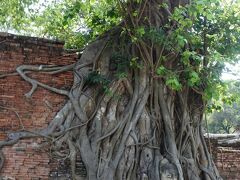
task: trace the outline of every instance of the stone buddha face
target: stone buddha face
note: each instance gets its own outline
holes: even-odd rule
[[[161,161],[160,168],[160,174],[161,180],[178,180],[178,173],[176,167],[172,164],[166,159],[164,159]]]
[[[176,174],[174,174],[168,171],[164,172],[162,172],[161,175],[161,180],[177,180],[178,179]]]

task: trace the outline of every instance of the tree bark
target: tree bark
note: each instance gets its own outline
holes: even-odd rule
[[[141,26],[159,28],[165,24],[169,15],[173,12],[174,8],[180,5],[185,5],[189,1],[174,1],[148,0],[137,5],[130,0],[127,6],[122,3],[127,16],[122,25],[112,30],[87,46],[78,62],[72,66],[62,68],[33,66],[20,66],[17,70],[21,77],[32,85],[31,91],[27,93],[28,97],[32,95],[38,86],[42,87],[54,92],[67,96],[69,99],[65,106],[60,110],[47,129],[38,130],[36,134],[23,132],[13,133],[9,138],[16,139],[39,136],[54,138],[53,149],[57,152],[67,144],[67,148],[70,152],[70,157],[72,172],[72,179],[76,179],[75,168],[76,154],[79,154],[86,167],[88,180],[127,180],[154,180],[158,179],[165,180],[180,180],[221,179],[209,155],[201,130],[201,123],[205,104],[201,94],[197,93],[190,87],[185,84],[180,92],[173,90],[167,86],[164,77],[156,76],[156,69],[161,65],[173,68],[179,68],[179,55],[175,52],[170,52],[163,46],[155,44],[149,40],[141,40],[136,43],[130,43],[131,31],[127,36],[123,44],[121,34],[122,26],[133,29]],[[74,82],[72,88],[69,92],[56,89],[28,77],[27,72],[32,71],[60,73],[71,68],[74,72]],[[130,59],[137,57],[137,67],[130,67]],[[137,18],[132,16],[132,10],[136,10],[137,7],[140,12]],[[166,61],[159,61],[163,55],[167,55],[172,54]],[[168,8],[159,7],[164,2],[168,4]],[[121,62],[114,54],[120,54]],[[124,73],[124,77],[118,77],[119,73]],[[1,147],[6,144],[2,141]]]

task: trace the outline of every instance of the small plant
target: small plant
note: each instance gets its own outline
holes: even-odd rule
[[[103,88],[104,92],[107,92],[109,89],[110,80],[106,77],[105,76],[100,74],[100,73],[96,71],[92,71],[94,72],[91,72],[88,76],[86,80],[86,83],[89,85],[99,85]]]
[[[111,65],[114,69],[116,72],[115,76],[119,79],[124,78],[127,76],[127,73],[129,65],[129,61],[128,57],[119,52],[114,52],[112,56],[111,57],[110,61]]]

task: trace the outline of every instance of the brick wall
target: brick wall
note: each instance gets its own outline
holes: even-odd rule
[[[218,168],[221,173],[222,177],[226,180],[239,180],[240,178],[240,149],[238,150],[231,148],[224,148],[218,147],[217,150],[217,156],[215,160],[215,162]]]
[[[65,101],[65,97],[50,92],[42,88],[38,88],[30,100],[23,95],[28,92],[31,88],[30,84],[22,80],[20,76],[10,76],[0,80],[0,140],[7,139],[6,133],[9,132],[23,129],[32,130],[39,128],[46,127],[56,113],[63,105]],[[66,65],[76,62],[77,57],[77,53],[68,53],[64,52],[63,47],[64,44],[61,42],[29,37],[11,35],[11,34],[0,33],[0,74],[14,72],[17,67],[22,64],[31,64]],[[51,171],[49,155],[43,151],[39,151],[37,144],[44,141],[40,138],[36,139],[27,139],[23,140],[11,147],[6,147],[2,149],[5,156],[5,163],[1,173],[1,177],[7,177],[10,179],[28,180],[41,179],[49,179],[48,177]],[[72,73],[68,72],[61,74],[52,76],[43,74],[39,75],[32,73],[31,77],[36,78],[40,81],[54,87],[67,89],[71,87],[72,79]]]
[[[210,140],[206,139],[207,144],[210,149],[211,154],[216,166],[224,180],[240,180],[240,147],[222,147],[218,144],[216,139],[212,139]]]

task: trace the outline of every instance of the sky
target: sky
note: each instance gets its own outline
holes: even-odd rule
[[[233,65],[232,64],[226,63],[226,67],[227,71],[226,69],[222,74],[222,80],[240,80],[240,62],[237,63]]]

